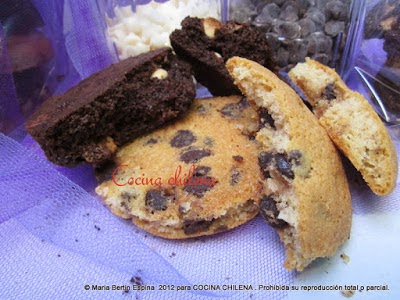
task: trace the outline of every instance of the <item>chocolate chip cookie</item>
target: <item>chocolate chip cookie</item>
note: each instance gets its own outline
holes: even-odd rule
[[[319,125],[317,120],[292,89],[271,72],[257,63],[239,57],[235,57],[227,61],[227,67],[236,84],[259,113],[261,122],[255,138],[263,145],[258,157],[259,167],[263,174],[264,193],[260,206],[261,214],[270,225],[276,229],[286,249],[286,260],[284,266],[289,269],[303,270],[310,262],[319,257],[332,256],[349,237],[351,224],[351,207],[349,187],[339,155],[324,129]]]
[[[361,173],[364,179],[374,193],[378,195],[386,195],[395,188],[398,169],[397,154],[393,143],[387,130],[377,114],[365,98],[360,94],[349,89],[335,71],[311,59],[307,59],[305,63],[299,64],[289,72],[289,76],[307,97],[313,108],[314,113],[335,144]]]
[[[257,144],[252,137],[259,125],[259,119],[256,112],[249,105],[245,98],[238,97],[196,100],[189,113],[182,119],[152,133],[144,136],[125,146],[118,151],[113,162],[97,168],[97,173],[100,180],[106,180],[97,187],[96,191],[115,214],[124,218],[130,219],[139,227],[155,235],[171,239],[180,239],[204,235],[209,235],[231,229],[248,221],[258,214],[261,197],[261,173],[258,166],[258,156]]]

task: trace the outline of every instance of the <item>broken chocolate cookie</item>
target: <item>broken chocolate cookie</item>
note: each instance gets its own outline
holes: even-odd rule
[[[182,29],[175,30],[170,36],[171,44],[177,55],[192,65],[197,81],[208,88],[211,93],[215,96],[226,96],[240,93],[234,84],[225,67],[225,61],[234,56],[238,56],[247,58],[257,62],[272,70],[276,67],[265,35],[254,26],[230,21],[224,24],[213,18],[207,18],[201,19],[194,17],[187,17],[182,22]]]
[[[46,101],[31,117],[26,124],[27,130],[40,145],[50,161],[56,164],[64,166],[74,166],[85,161],[91,163],[98,164],[112,158],[118,148],[138,137],[159,127],[167,122],[179,117],[187,112],[195,96],[195,88],[191,75],[191,69],[189,65],[175,56],[170,49],[162,48],[122,61],[88,77],[64,94],[54,96]],[[181,143],[178,137],[176,143]],[[183,143],[188,142],[184,138]]]

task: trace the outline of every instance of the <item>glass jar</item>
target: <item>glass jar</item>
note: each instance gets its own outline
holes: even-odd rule
[[[337,67],[340,60],[340,55],[343,51],[350,22],[351,0],[292,0],[288,1],[282,0],[228,0],[228,19],[240,22],[249,22],[265,32],[268,42],[274,53],[276,62],[281,70],[288,70],[299,62],[303,62],[306,57],[310,57],[333,68]]]
[[[132,56],[135,56],[158,48],[170,46],[169,37],[171,32],[180,27],[181,21],[187,16],[197,17],[201,18],[206,17],[213,17],[221,21],[222,2],[219,0],[183,0],[133,1],[98,0],[100,9],[104,14],[106,21],[106,34],[109,38],[111,46],[117,51],[119,60]]]

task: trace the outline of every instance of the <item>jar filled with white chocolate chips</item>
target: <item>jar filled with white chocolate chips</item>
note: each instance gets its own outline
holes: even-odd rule
[[[127,1],[125,6],[118,5],[111,7],[106,7],[105,15],[107,28],[106,29],[106,35],[109,39],[110,43],[114,45],[120,60],[156,49],[164,47],[170,47],[169,35],[174,30],[181,27],[181,21],[188,16],[203,18],[210,17],[221,19],[221,0],[180,0],[158,1],[149,1]],[[100,0],[104,4],[107,0]]]

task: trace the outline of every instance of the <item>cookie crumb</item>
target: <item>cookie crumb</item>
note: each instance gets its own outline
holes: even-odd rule
[[[96,226],[98,225],[93,225],[95,226],[93,227],[99,231],[101,230],[100,227]]]
[[[355,291],[349,290],[344,290],[340,292],[342,293],[342,295],[347,298],[348,298],[352,297],[355,293]]]
[[[177,253],[173,252],[168,256],[171,258],[176,256],[176,254]]]
[[[243,162],[244,158],[243,157],[239,155],[234,155],[236,156],[232,156],[235,161],[239,162]]]
[[[130,281],[132,284],[140,286],[143,285],[143,281],[141,277],[139,276],[135,276],[131,278]]]
[[[341,258],[345,264],[348,264],[350,260],[350,257],[344,253],[340,254],[340,256]]]
[[[56,255],[59,257],[61,257],[61,255],[59,254]]]

